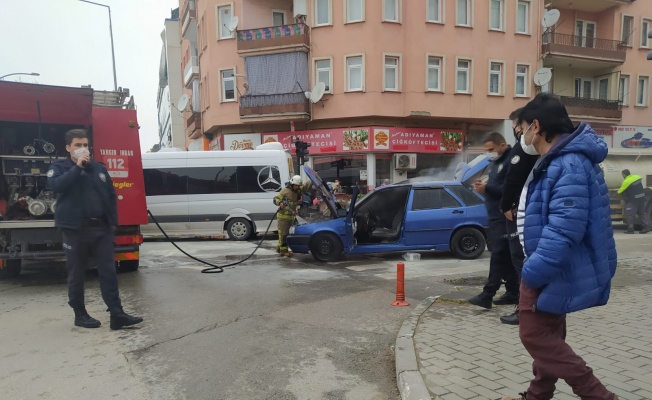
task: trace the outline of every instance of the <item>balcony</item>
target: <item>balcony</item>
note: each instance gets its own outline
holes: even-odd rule
[[[571,97],[561,96],[560,99],[561,103],[566,107],[569,116],[577,118],[581,117],[585,118],[590,117],[599,119],[622,120],[622,110],[619,101],[615,100],[591,99],[592,98]]]
[[[184,71],[184,86],[190,90],[193,79],[199,79],[199,73],[198,56],[191,56],[186,65]]]
[[[274,53],[303,51],[308,52],[310,48],[310,43],[309,28],[304,24],[293,24],[237,31],[237,50],[240,55],[258,55]]]
[[[185,0],[183,3],[183,14],[181,20],[181,34],[184,38],[189,39],[186,35],[188,32],[188,28],[192,25],[194,25],[196,31],[196,7],[195,0]]]
[[[634,0],[573,0],[570,6],[568,0],[551,0],[551,8],[559,8],[570,9],[585,12],[598,13],[613,7],[629,4]]]
[[[197,112],[193,112],[191,113],[187,113],[188,117],[186,121],[186,125],[185,132],[188,138],[193,139],[197,139],[195,138],[201,137],[202,133],[201,126],[201,113]]]
[[[596,67],[615,66],[622,65],[626,59],[626,48],[621,41],[558,33],[545,33],[542,38],[542,52],[546,58],[546,66],[567,66],[570,59],[587,62],[588,61],[587,65]]]
[[[310,116],[310,104],[303,93],[290,93],[284,94],[245,96],[240,96],[240,113],[241,119],[266,121],[273,120],[284,120],[288,119],[297,120],[308,120]]]

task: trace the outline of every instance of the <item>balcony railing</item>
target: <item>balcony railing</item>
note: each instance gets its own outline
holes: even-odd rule
[[[309,28],[304,24],[295,24],[252,29],[237,31],[237,48],[239,53],[290,51],[308,51],[310,46]]]
[[[622,111],[620,103],[618,100],[610,100],[575,97],[561,96],[560,99],[561,103],[567,108],[569,115],[580,116],[588,116],[600,118],[615,119],[622,119]]]
[[[199,71],[198,56],[191,56],[187,63],[185,67],[184,74],[184,86],[189,89],[193,78],[199,78]]]
[[[247,96],[245,95],[240,97],[240,116],[245,117],[270,116],[284,114],[303,114],[308,115],[310,111],[309,103],[304,93],[289,93],[282,94]]]
[[[597,59],[605,61],[613,61],[617,63],[624,63],[626,59],[626,48],[623,42],[616,40],[598,38],[592,37],[549,32],[544,34],[542,38],[542,50],[544,55],[559,55],[567,57],[575,57],[593,59]]]

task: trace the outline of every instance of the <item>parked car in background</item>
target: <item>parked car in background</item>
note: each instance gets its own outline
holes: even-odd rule
[[[425,251],[429,250],[450,251],[461,259],[475,259],[485,251],[487,215],[483,197],[472,190],[469,183],[483,174],[490,161],[482,156],[470,163],[458,166],[455,180],[445,181],[431,181],[421,177],[379,188],[357,200],[357,192],[353,195],[348,209],[341,207],[333,194],[315,171],[305,166],[304,171],[314,184],[328,208],[320,217],[318,222],[305,221],[291,228],[287,241],[292,251],[296,253],[311,253],[316,260],[325,262],[337,260],[342,254],[362,254],[404,251]]]

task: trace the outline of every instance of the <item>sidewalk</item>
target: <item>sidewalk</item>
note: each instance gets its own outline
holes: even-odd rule
[[[433,398],[444,400],[476,400],[499,399],[504,395],[515,396],[526,389],[531,378],[531,358],[520,343],[517,326],[502,325],[498,317],[512,312],[514,306],[502,306],[487,310],[468,304],[464,300],[480,292],[481,286],[458,287],[454,292],[424,300],[406,320],[398,335],[396,349],[397,382],[403,399],[429,399],[426,389]],[[610,302],[605,306],[568,315],[568,343],[594,370],[599,379],[623,400],[652,400],[652,275],[652,268],[646,258],[619,259],[619,268],[613,282]],[[554,399],[565,400],[578,399],[565,382],[559,381]]]

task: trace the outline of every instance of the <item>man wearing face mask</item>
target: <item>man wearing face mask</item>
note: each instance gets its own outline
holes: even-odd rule
[[[533,155],[524,151],[521,141],[523,138],[520,126],[518,126],[518,122],[519,114],[522,109],[517,109],[511,113],[509,117],[512,121],[515,143],[509,155],[509,165],[505,179],[502,196],[499,207],[501,212],[505,215],[506,221],[510,252],[512,263],[515,268],[519,282],[524,259],[524,254],[518,237],[516,221],[516,213],[521,192],[528,176],[538,158],[538,153]],[[518,325],[519,321],[518,316],[518,303],[513,313],[501,316],[500,321],[505,324]]]
[[[533,359],[532,368],[534,376],[527,390],[515,399],[552,400],[558,379],[564,379],[580,399],[615,400],[618,396],[606,389],[583,359],[566,343],[566,314],[606,304],[609,298],[611,281],[616,271],[617,256],[611,221],[609,193],[599,164],[606,158],[608,150],[604,141],[585,122],[574,128],[565,108],[558,99],[547,93],[541,93],[525,106],[520,114],[519,123],[523,131],[525,150],[535,152],[541,155],[525,184],[520,199],[517,217],[519,234],[526,256],[522,272],[519,305],[519,332],[522,343]],[[507,396],[502,400],[515,400]]]
[[[472,304],[488,309],[492,308],[492,302],[497,305],[516,304],[518,300],[518,292],[519,286],[517,274],[512,263],[506,229],[506,220],[504,215],[498,207],[502,196],[505,178],[510,160],[509,156],[511,147],[506,142],[504,137],[499,133],[493,132],[486,137],[483,144],[486,154],[491,161],[489,176],[486,182],[479,180],[474,183],[474,190],[484,195],[488,216],[488,244],[491,252],[489,274],[482,292],[468,300]],[[501,286],[504,279],[507,292],[493,302],[493,297]]]
[[[70,153],[70,158],[53,164],[48,172],[48,186],[58,194],[55,210],[55,226],[61,230],[68,271],[68,291],[69,303],[75,314],[74,325],[85,328],[97,328],[102,324],[98,320],[90,316],[85,308],[84,291],[85,273],[91,257],[96,261],[102,297],[110,312],[110,329],[116,329],[137,324],[144,320],[139,317],[131,316],[123,311],[118,289],[118,284],[114,259],[113,231],[117,225],[117,215],[116,196],[112,181],[104,165],[91,161],[88,148],[89,142],[86,131],[81,129],[74,129],[65,133],[66,150]]]

